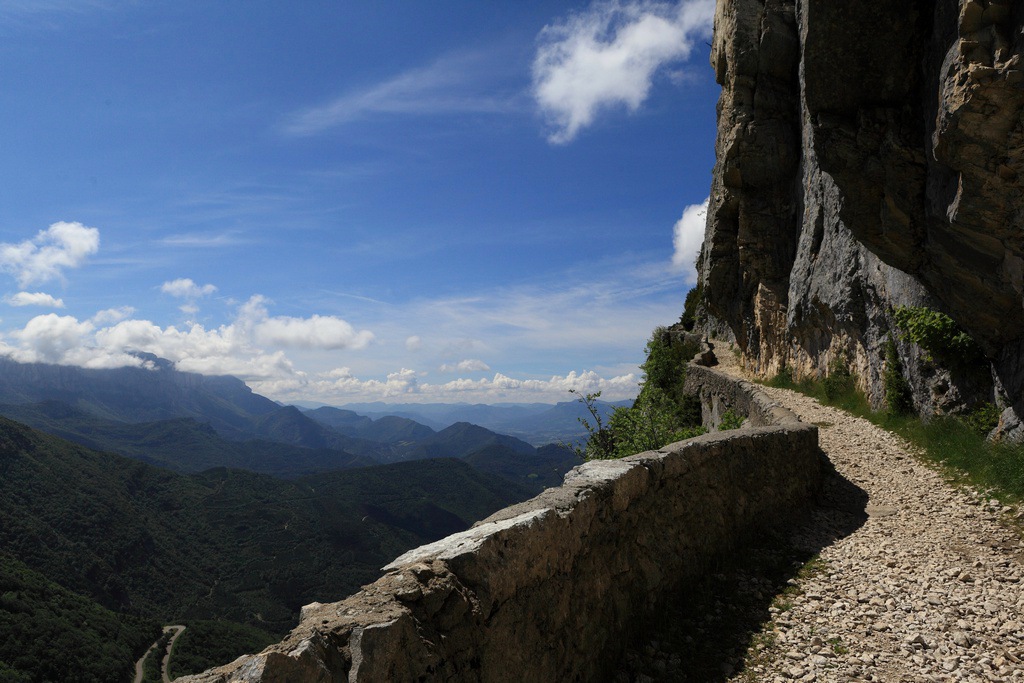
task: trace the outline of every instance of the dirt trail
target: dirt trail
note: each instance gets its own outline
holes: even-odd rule
[[[820,572],[791,580],[792,596],[770,608],[773,618],[758,640],[763,647],[752,670],[726,680],[741,681],[882,681],[894,683],[925,681],[1024,681],[1024,569],[1021,562],[1023,541],[999,519],[1012,513],[994,501],[953,488],[937,471],[913,458],[902,440],[866,421],[792,391],[764,388],[766,393],[807,422],[819,424],[820,444],[839,476],[865,493],[867,519],[855,530],[820,547]],[[743,376],[728,345],[719,344],[715,350],[724,371]],[[797,531],[793,543],[813,546],[822,520],[819,513],[817,521]]]
[[[164,683],[172,683],[168,676],[168,663],[174,644],[184,631],[186,627],[183,625],[171,625],[163,627],[163,635],[171,631],[175,631],[167,646],[163,656],[161,665],[162,679]],[[160,639],[158,639],[135,664],[135,677],[133,683],[141,683],[144,677],[144,667],[146,659],[153,653],[159,644]]]

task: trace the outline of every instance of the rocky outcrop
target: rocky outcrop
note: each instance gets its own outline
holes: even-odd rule
[[[384,577],[343,602],[305,606],[299,626],[282,642],[221,668],[177,681],[196,683],[307,681],[592,681],[608,679],[628,639],[659,600],[705,571],[714,559],[748,534],[782,523],[805,508],[818,488],[823,471],[816,427],[802,423],[751,385],[707,368],[691,368],[688,387],[702,397],[709,421],[726,409],[747,413],[750,427],[707,435],[620,460],[591,461],[572,470],[562,486],[491,516],[471,529],[406,553],[387,566]]]
[[[892,307],[922,304],[946,312],[977,340],[992,366],[951,372],[926,361],[920,350],[900,342],[900,353],[922,413],[958,411],[1001,391],[1004,403],[1024,415],[1024,122],[1023,5],[1012,0],[912,2],[805,0],[719,0],[711,60],[722,88],[715,169],[706,237],[700,265],[710,328],[728,327],[753,370],[767,376],[786,366],[798,374],[823,373],[836,355],[845,354],[874,403],[881,403],[884,340],[893,329]],[[1012,427],[1012,409],[1004,415],[1007,429]]]

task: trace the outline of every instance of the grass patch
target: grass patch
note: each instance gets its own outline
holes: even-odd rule
[[[837,407],[857,416],[867,419],[879,427],[895,433],[917,448],[925,459],[946,468],[956,482],[991,492],[1005,502],[1024,503],[1024,445],[991,442],[986,439],[985,432],[991,428],[990,411],[979,410],[964,419],[949,416],[937,417],[924,421],[913,415],[898,415],[872,410],[865,396],[850,384],[846,390],[828,397],[823,383],[808,379],[794,381],[791,374],[781,373],[764,384],[770,386],[795,390],[818,399],[821,403]]]

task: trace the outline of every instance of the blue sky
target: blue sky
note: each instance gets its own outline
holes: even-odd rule
[[[716,84],[708,60],[713,0],[673,2],[409,1],[359,2],[4,0],[0,3],[0,335],[0,353],[18,360],[102,367],[139,363],[135,350],[173,359],[182,370],[241,376],[260,393],[286,401],[561,401],[573,387],[615,399],[634,395],[645,341],[654,326],[675,322],[690,284],[714,158]]]

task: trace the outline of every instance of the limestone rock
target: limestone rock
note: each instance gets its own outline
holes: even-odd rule
[[[898,348],[921,413],[956,412],[1001,390],[1012,411],[1003,420],[1011,428],[1024,410],[1024,63],[1024,6],[1007,0],[893,3],[880,0],[719,0],[711,60],[723,89],[719,105],[717,156],[700,272],[712,326],[727,324],[752,370],[765,377],[787,366],[797,375],[822,374],[836,354],[845,353],[872,401],[881,405],[885,338],[894,328],[890,311],[897,305],[925,305],[948,313],[978,341],[993,365],[973,372],[937,368],[909,343]]]

